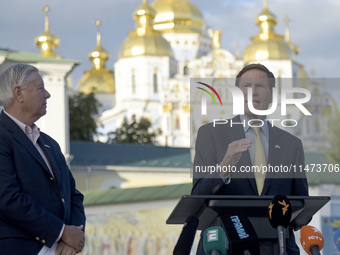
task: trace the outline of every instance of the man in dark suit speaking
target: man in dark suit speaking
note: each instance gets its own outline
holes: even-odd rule
[[[263,115],[256,115],[249,110],[247,98],[248,88],[252,88],[252,105],[257,110],[267,110],[272,101],[272,90],[275,85],[274,75],[264,66],[260,64],[250,64],[242,69],[236,78],[236,85],[242,90],[245,99],[244,106],[244,115],[237,116],[224,125],[215,125],[211,123],[201,126],[198,131],[195,149],[192,195],[267,195],[304,196],[308,195],[308,186],[304,172],[291,173],[288,177],[275,172],[262,172],[256,173],[249,171],[240,171],[256,166],[260,169],[264,166],[301,166],[304,170],[304,152],[300,139],[274,126]],[[292,231],[287,243],[287,254],[299,254],[299,249],[296,244]],[[216,166],[216,169],[227,169],[232,167],[238,171],[217,171],[210,173],[196,171],[207,166]],[[202,242],[200,242],[197,254],[204,254],[202,247]]]
[[[6,69],[0,76],[0,103],[4,108],[0,115],[0,254],[5,255],[75,254],[82,251],[85,241],[84,237],[85,217],[83,202],[83,196],[76,188],[75,182],[57,142],[43,132],[34,124],[39,118],[46,114],[47,100],[50,96],[38,71],[35,67],[23,64],[17,64]]]

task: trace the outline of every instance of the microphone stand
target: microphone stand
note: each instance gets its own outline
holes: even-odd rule
[[[286,251],[285,234],[285,230],[283,226],[279,225],[277,228],[278,236],[279,249],[280,255],[286,255]]]

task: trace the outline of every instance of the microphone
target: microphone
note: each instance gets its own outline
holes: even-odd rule
[[[175,247],[174,248],[173,255],[188,255],[190,254],[192,245],[195,237],[196,231],[198,227],[199,221],[197,217],[192,215],[187,218]]]
[[[300,241],[303,248],[309,255],[320,255],[319,251],[323,248],[324,244],[324,239],[321,233],[317,228],[310,226],[303,226],[300,231]]]
[[[291,217],[292,213],[292,210],[290,202],[286,196],[280,195],[276,195],[272,200],[272,201],[269,206],[269,219],[270,223],[273,228],[277,229],[278,235],[279,249],[280,255],[285,255],[286,253],[285,232],[285,228],[287,228],[290,222]]]
[[[225,232],[222,227],[218,226],[214,226],[206,229],[203,236],[203,247],[206,255],[226,255],[228,248],[228,243]]]
[[[231,254],[254,255],[260,255],[259,241],[257,235],[253,226],[249,219],[244,214],[238,213],[240,214],[235,214],[225,215],[220,217],[223,223],[226,230],[226,234],[228,238],[230,244],[230,248]]]
[[[334,242],[339,252],[340,250],[340,228],[335,232],[334,237]]]

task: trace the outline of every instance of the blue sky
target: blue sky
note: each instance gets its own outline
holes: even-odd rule
[[[102,35],[102,45],[111,55],[106,67],[113,70],[113,64],[117,59],[119,50],[129,31],[135,29],[135,23],[132,17],[133,12],[143,1],[141,0],[53,0],[47,3],[53,10],[50,14],[50,31],[61,39],[61,43],[55,52],[60,56],[82,62],[74,69],[72,76],[75,87],[84,72],[92,67],[87,55],[96,46],[96,27],[91,23],[99,16],[106,23],[101,27]],[[321,78],[339,78],[340,56],[340,14],[340,0],[268,0],[268,9],[278,17],[278,22],[275,31],[280,34],[284,34],[284,25],[283,18],[287,15],[293,20],[290,24],[290,39],[301,48],[297,61],[305,66],[305,70],[310,73],[312,77]],[[235,44],[239,42],[241,57],[244,50],[250,42],[250,38],[258,33],[259,29],[254,23],[255,17],[263,10],[263,0],[191,0],[201,11],[205,18],[206,24],[214,29],[223,29],[222,47],[235,54]],[[34,53],[39,53],[39,49],[34,44],[34,38],[44,32],[44,13],[39,9],[45,5],[47,1],[35,0],[31,1],[23,0],[11,0],[3,3],[0,12],[0,29],[1,35],[0,48],[6,48]],[[154,1],[148,0],[149,4]]]

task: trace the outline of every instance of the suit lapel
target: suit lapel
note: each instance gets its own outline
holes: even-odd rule
[[[27,136],[14,121],[7,116],[4,112],[1,112],[1,113],[0,117],[1,121],[12,136],[15,140],[23,146],[34,159],[39,162],[44,169],[49,172],[48,168],[45,162],[38,151],[35,147],[34,145]]]
[[[34,158],[42,165],[45,170],[49,172],[48,167],[37,149],[34,145],[29,139],[26,134],[21,131],[23,130],[19,130],[22,132],[19,132],[15,133],[13,137],[20,143],[22,144],[22,146],[26,148],[26,149],[31,155]]]
[[[11,133],[13,138],[25,148],[28,152],[44,169],[48,174],[52,177],[51,173],[46,163],[42,157],[37,149],[27,136],[14,121],[7,116],[4,112],[1,112],[0,119],[1,121],[9,132]],[[58,181],[60,179],[59,176],[59,171],[57,167],[55,167],[55,163],[49,152],[46,148],[44,143],[40,143],[41,137],[39,137],[38,142],[41,148],[44,152],[52,168],[54,174]]]
[[[239,124],[232,125],[234,126],[227,125],[228,129],[229,129],[227,133],[231,142],[241,139],[245,139],[245,135],[243,125]],[[237,169],[240,169],[241,166],[250,166],[252,165],[249,153],[250,152],[246,151],[242,155],[237,165]],[[254,175],[253,173],[249,172],[250,173],[245,173],[245,178],[243,173],[243,178],[249,179],[248,180],[255,194],[258,194],[257,188]],[[239,116],[237,116],[232,119],[233,123],[240,123],[241,121]],[[242,179],[242,176],[238,177]]]
[[[41,135],[37,141],[38,143],[45,155],[47,159],[48,160],[53,172],[54,176],[60,185],[60,174],[59,169],[57,163],[56,163],[54,158],[51,154],[51,149],[50,145],[46,144],[43,137]]]
[[[282,150],[284,141],[281,139],[281,135],[279,131],[278,133],[278,128],[269,126],[269,136],[268,157],[268,165],[274,166],[278,164]],[[267,173],[267,174],[262,193],[265,194],[269,188],[272,180],[274,178],[275,173],[271,172]]]
[[[268,163],[271,164],[276,164],[279,160],[281,153],[282,149],[280,148],[283,147],[283,142],[281,138],[281,134],[282,133],[278,132],[278,128],[274,127],[269,127],[269,138],[268,157]]]

